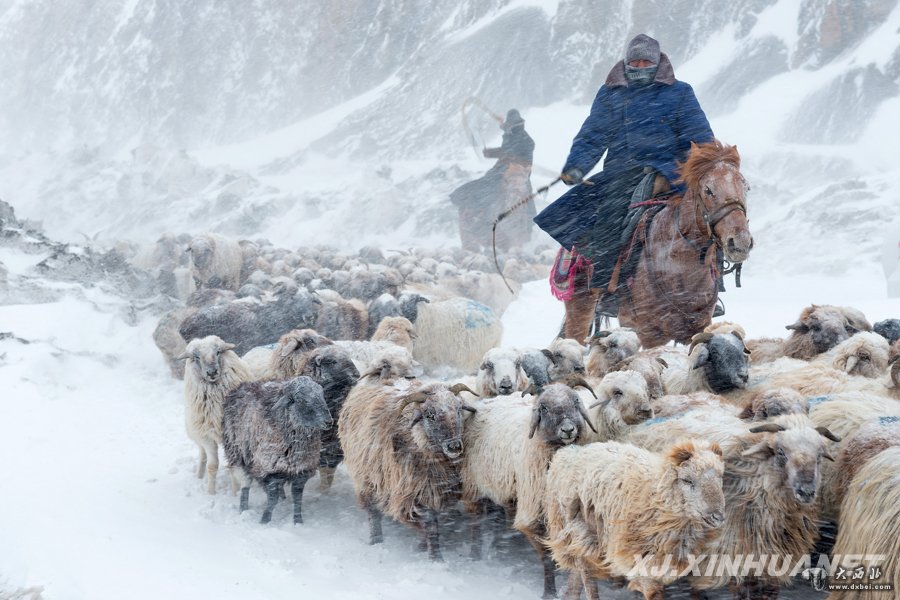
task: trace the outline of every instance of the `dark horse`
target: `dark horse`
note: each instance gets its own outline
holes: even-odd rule
[[[620,300],[618,316],[621,325],[635,329],[643,346],[647,348],[665,344],[671,340],[687,345],[693,336],[710,324],[717,297],[717,249],[721,249],[726,260],[735,263],[746,261],[753,246],[746,211],[746,182],[740,172],[740,157],[736,148],[715,140],[701,145],[692,144],[687,160],[678,167],[686,189],[685,195],[672,197],[655,215],[646,230],[637,267],[628,286],[623,285],[617,290]],[[581,340],[587,336],[601,289],[587,289],[587,277],[583,275],[574,282],[578,289],[573,298],[566,302],[565,336]]]

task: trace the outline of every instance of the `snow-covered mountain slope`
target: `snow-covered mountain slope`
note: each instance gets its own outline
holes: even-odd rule
[[[534,184],[545,183],[561,165],[596,89],[632,34],[643,30],[659,38],[681,78],[694,86],[719,138],[739,146],[753,190],[749,209],[757,245],[747,266],[801,273],[841,273],[875,263],[885,227],[898,219],[897,164],[900,142],[890,126],[900,115],[900,8],[895,0],[750,0],[734,3],[646,0],[485,0],[427,5],[403,0],[266,3],[202,2],[180,8],[158,0],[102,1],[91,5],[0,1],[0,195],[58,239],[150,240],[165,232],[215,230],[242,237],[264,236],[287,246],[318,241],[353,248],[369,241],[401,245],[454,242],[456,214],[447,201],[449,190],[489,168],[490,162],[474,156],[459,115],[464,99],[474,94],[500,114],[512,105],[522,110],[537,145]],[[490,116],[475,107],[468,115],[478,145],[497,143],[500,134]],[[558,187],[539,206],[563,192]]]

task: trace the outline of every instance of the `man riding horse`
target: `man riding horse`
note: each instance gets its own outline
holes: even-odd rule
[[[700,144],[715,139],[709,123],[690,85],[675,79],[673,67],[655,39],[640,33],[629,42],[624,60],[615,65],[595,97],[590,114],[575,137],[563,170],[562,182],[574,187],[538,215],[534,221],[565,248],[586,257],[593,268],[589,281],[576,281],[575,297],[567,305],[565,336],[581,340],[587,336],[596,306],[599,314],[616,316],[618,301],[607,289],[623,244],[621,238],[624,221],[637,187],[648,190],[645,196],[670,190],[683,194],[683,185],[677,181],[676,164],[685,160],[693,142]],[[584,181],[584,177],[597,163],[607,151],[602,172]]]

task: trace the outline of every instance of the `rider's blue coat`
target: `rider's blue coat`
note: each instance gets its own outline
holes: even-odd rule
[[[594,226],[598,198],[591,191],[609,188],[610,181],[636,168],[651,167],[663,175],[677,188],[676,161],[685,161],[692,141],[699,143],[711,141],[715,137],[690,85],[675,79],[672,66],[666,55],[662,54],[655,79],[651,84],[639,87],[627,85],[623,61],[616,65],[596,95],[590,114],[574,139],[563,172],[576,168],[586,175],[607,152],[602,172],[590,179],[600,185],[592,186],[580,185],[567,192],[535,218],[535,222],[566,248],[571,248],[582,233]],[[627,203],[630,199],[623,197],[620,202]]]

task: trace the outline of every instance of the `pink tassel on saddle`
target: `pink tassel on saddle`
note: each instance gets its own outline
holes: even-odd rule
[[[560,248],[555,259],[549,280],[551,292],[555,298],[564,302],[570,300],[575,292],[574,280],[577,275],[586,269],[590,271],[592,265],[585,257],[577,253],[574,249],[570,251]]]

